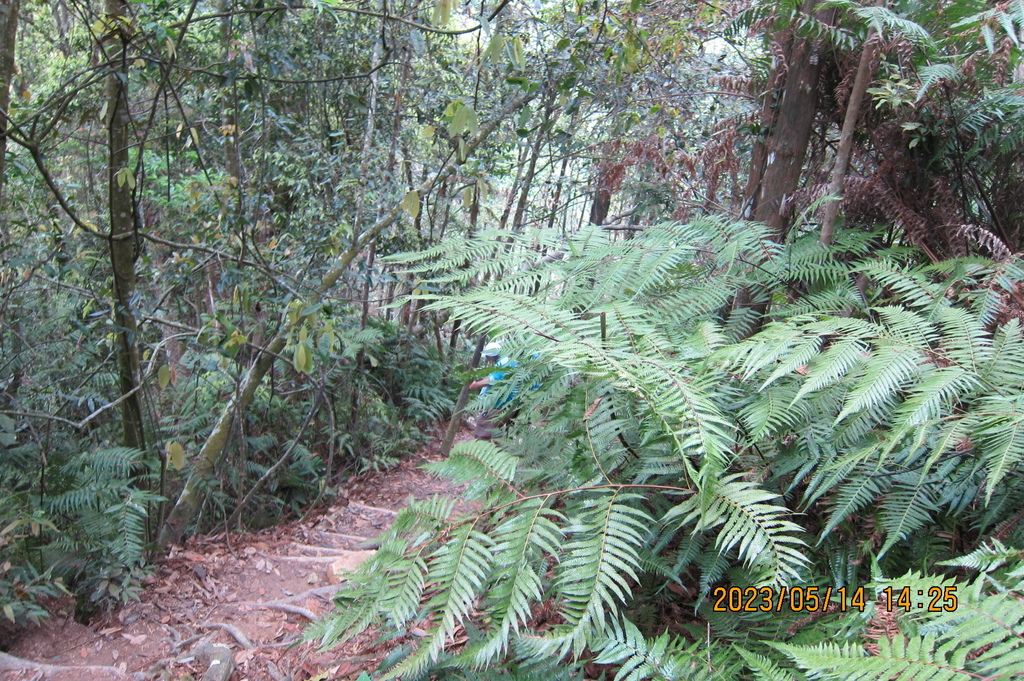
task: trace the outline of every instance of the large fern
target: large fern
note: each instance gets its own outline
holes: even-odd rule
[[[707,218],[688,225],[659,225],[622,241],[595,227],[563,240],[547,234],[480,234],[459,250],[439,249],[404,259],[420,277],[430,309],[448,312],[472,330],[501,335],[518,364],[478,407],[491,409],[511,397],[521,413],[496,442],[465,442],[430,470],[468,484],[467,495],[482,504],[479,513],[453,519],[441,502],[417,502],[401,513],[378,553],[341,596],[346,608],[313,630],[328,645],[375,624],[387,638],[417,631],[388,675],[413,680],[437,670],[588,656],[616,666],[620,678],[667,678],[736,668],[735,673],[773,679],[820,654],[853,659],[869,614],[715,613],[706,601],[714,586],[858,586],[873,563],[883,573],[937,568],[953,548],[936,537],[940,527],[962,534],[1006,524],[1014,516],[1024,445],[1018,433],[1024,372],[1021,328],[1016,321],[998,324],[1001,307],[1024,277],[1015,263],[970,259],[920,267],[912,250],[873,250],[873,235],[843,237],[835,250],[822,249],[809,237],[781,247],[749,224]],[[647,620],[669,592],[668,583],[690,595],[693,621],[667,635]],[[953,647],[935,653],[909,637],[879,646],[890,659],[926,658],[954,665]],[[747,339],[750,317],[728,305],[741,289],[772,307],[762,330]],[[462,253],[491,254],[500,265],[478,263]],[[790,636],[792,648],[770,648],[762,642]],[[877,660],[860,669],[902,671]],[[742,638],[745,651],[713,643]],[[472,282],[511,270],[511,275],[483,285]],[[467,644],[451,645],[464,630]]]

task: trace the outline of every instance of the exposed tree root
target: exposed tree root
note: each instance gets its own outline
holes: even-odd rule
[[[243,649],[251,649],[255,647],[248,637],[238,628],[230,624],[218,622],[211,622],[198,625],[203,628],[210,629],[217,629],[227,632]]]
[[[358,542],[366,541],[373,538],[359,535],[325,531],[317,531],[319,535],[321,535],[326,538],[337,538],[343,540],[348,540]]]
[[[282,561],[301,562],[312,563],[330,563],[338,560],[340,555],[326,556],[277,556],[261,553],[258,554],[271,561],[279,560]]]
[[[256,606],[302,616],[312,622],[318,621],[319,617],[309,609],[285,603],[273,602],[267,603],[254,603]]]
[[[394,516],[398,514],[398,512],[393,510],[369,505],[357,502],[350,502],[348,507],[360,508],[376,512]]]
[[[87,671],[108,673],[122,678],[133,679],[137,681],[142,681],[148,677],[144,673],[132,673],[126,672],[116,667],[96,665],[78,666],[50,665],[20,658],[0,652],[0,670],[33,670],[41,672],[45,675],[66,672],[78,673]]]
[[[289,545],[300,550],[307,551],[316,551],[327,555],[336,557],[350,554],[353,550],[328,547],[323,547],[291,542]],[[360,538],[364,542],[367,538]]]
[[[332,584],[308,590],[301,593],[267,602],[265,603],[291,603],[305,599],[314,596],[320,596],[327,597],[332,596],[338,591],[342,589],[344,585],[338,584]],[[246,602],[245,605],[251,605],[260,604],[263,602]]]

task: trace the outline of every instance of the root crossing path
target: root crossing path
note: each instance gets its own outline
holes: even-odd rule
[[[364,475],[347,486],[337,504],[324,512],[253,534],[216,534],[191,538],[158,561],[155,572],[145,585],[139,601],[103,615],[87,625],[57,615],[42,626],[22,632],[14,642],[0,646],[9,652],[0,654],[0,681],[126,681],[177,681],[183,678],[210,681],[307,681],[311,679],[355,679],[362,670],[373,670],[388,651],[376,648],[368,637],[327,652],[318,652],[314,644],[300,642],[305,626],[333,610],[332,596],[343,586],[344,573],[374,553],[364,547],[389,526],[397,512],[413,497],[419,499],[442,493],[457,497],[459,490],[417,468],[429,455],[413,456],[391,471]]]

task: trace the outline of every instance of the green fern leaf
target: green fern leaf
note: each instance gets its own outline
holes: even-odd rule
[[[918,356],[909,350],[895,347],[882,347],[873,354],[863,376],[858,379],[857,384],[847,397],[843,408],[835,420],[837,424],[849,415],[890,403],[898,391],[918,374]]]
[[[662,519],[663,525],[694,525],[694,531],[704,532],[720,527],[717,544],[722,554],[735,547],[748,566],[756,563],[767,567],[768,573],[766,581],[781,584],[796,580],[808,560],[801,550],[806,544],[795,535],[803,531],[797,524],[783,518],[789,513],[787,508],[766,503],[778,496],[759,489],[753,483],[741,480],[735,475],[726,478],[705,493],[696,495],[672,508]]]
[[[569,517],[574,521],[566,530],[572,537],[562,548],[563,558],[557,567],[554,587],[560,601],[560,613],[568,624],[555,626],[549,635],[522,641],[534,657],[563,656],[569,653],[579,657],[593,633],[604,629],[609,615],[630,599],[632,592],[630,580],[636,580],[639,563],[637,547],[643,544],[653,522],[647,512],[626,503],[640,501],[640,496],[611,491],[580,502]]]
[[[917,484],[899,479],[892,491],[883,498],[882,506],[881,523],[887,534],[886,540],[877,556],[882,556],[899,541],[904,539],[927,524],[937,508],[931,496],[930,486],[921,482],[918,475]]]
[[[965,681],[975,677],[962,668],[965,655],[964,651],[952,654],[947,650],[935,650],[935,637],[908,638],[898,634],[891,642],[884,636],[878,641],[879,653],[869,657],[861,646],[854,644],[822,643],[816,646],[804,647],[780,643],[770,644],[785,653],[797,664],[808,671],[815,678],[849,681],[872,681],[884,679],[928,679],[932,681]]]
[[[980,419],[974,436],[980,447],[983,459],[989,475],[986,484],[986,495],[989,500],[995,488],[1024,458],[1024,398],[1017,397],[1013,399],[991,398],[982,401],[987,414]]]

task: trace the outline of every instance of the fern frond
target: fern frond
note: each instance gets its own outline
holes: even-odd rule
[[[1013,398],[992,397],[982,400],[980,406],[986,413],[979,419],[974,438],[980,448],[984,462],[989,474],[986,486],[986,496],[990,499],[995,488],[1024,458],[1024,396],[1019,395]]]
[[[797,535],[803,528],[784,518],[790,512],[786,508],[767,503],[778,496],[757,488],[753,483],[741,480],[735,475],[724,479],[709,491],[696,495],[674,507],[662,519],[662,524],[683,525],[694,525],[694,531],[703,532],[720,527],[717,543],[720,554],[736,548],[748,567],[756,563],[767,568],[766,582],[785,584],[799,578],[800,570],[809,562],[801,549],[805,544]]]
[[[854,8],[854,13],[864,20],[876,31],[881,35],[885,34],[887,28],[889,33],[904,37],[922,46],[928,46],[934,43],[930,33],[923,27],[914,21],[900,16],[885,6],[863,6]]]
[[[936,650],[934,637],[909,638],[899,635],[890,640],[883,636],[878,643],[879,653],[870,657],[861,646],[854,644],[822,643],[816,646],[806,647],[780,643],[769,644],[788,655],[797,664],[810,672],[814,678],[831,679],[846,681],[870,681],[886,679],[916,679],[926,678],[932,681],[966,681],[974,676],[961,669],[967,651]]]
[[[992,350],[989,360],[982,369],[979,378],[986,383],[1004,386],[1009,391],[1019,391],[1024,390],[1024,338],[1021,333],[1021,326],[1019,320],[1013,319],[1006,324],[1000,327],[994,335],[992,345]]]
[[[530,604],[542,600],[542,573],[547,568],[542,556],[558,556],[564,536],[559,523],[565,518],[558,512],[546,506],[548,499],[533,499],[520,504],[515,513],[505,518],[493,531],[495,542],[493,550],[496,569],[493,579],[495,585],[487,595],[486,606],[491,615],[494,625],[484,642],[467,650],[466,655],[472,657],[477,666],[498,658],[506,652],[511,634],[519,632],[532,616]]]
[[[880,347],[873,353],[862,376],[857,381],[846,398],[843,408],[835,419],[837,424],[849,415],[883,406],[887,407],[892,404],[898,392],[908,384],[919,373],[918,364],[919,358],[916,353],[906,349],[897,347]]]
[[[901,424],[900,429],[905,431],[910,427],[937,420],[952,407],[960,397],[974,389],[978,384],[975,375],[958,366],[929,370],[923,369],[920,375],[924,378],[908,391],[907,397],[894,414],[896,421]]]
[[[883,479],[869,474],[872,469],[864,466],[864,470],[860,470],[854,475],[844,475],[848,480],[839,486],[833,501],[833,507],[828,521],[820,534],[819,544],[826,539],[835,528],[848,517],[856,514],[875,500],[876,496],[880,494],[884,486]]]
[[[793,681],[794,677],[793,673],[788,670],[783,670],[776,662],[765,656],[754,653],[737,646],[736,651],[744,660],[748,668],[755,673],[755,681]]]
[[[809,393],[819,391],[834,385],[870,356],[867,351],[867,344],[858,337],[853,336],[839,339],[809,365],[809,373],[793,399],[795,403]]]
[[[922,65],[918,70],[918,77],[921,82],[921,86],[918,91],[917,96],[917,101],[921,101],[935,85],[943,81],[953,82],[958,78],[959,72],[955,65],[946,63]]]
[[[594,643],[599,653],[594,663],[619,665],[615,677],[615,681],[641,681],[652,678],[669,680],[684,679],[728,679],[727,670],[718,665],[708,665],[709,652],[699,644],[684,646],[667,632],[652,640],[648,640],[632,622],[611,620],[606,630],[606,637]]]
[[[452,631],[465,618],[478,594],[482,591],[491,571],[493,540],[487,535],[475,529],[475,523],[466,523],[453,529],[447,540],[434,555],[428,565],[428,572],[437,593],[426,603],[426,607],[435,615],[435,626],[431,627],[416,651],[387,673],[385,679],[396,678],[405,675],[417,677],[439,658]]]
[[[887,533],[886,540],[877,555],[882,556],[899,541],[906,538],[924,526],[938,508],[932,498],[930,487],[917,476],[914,482],[900,480],[894,485],[894,489],[884,497],[882,504],[881,524]]]
[[[424,465],[424,469],[434,474],[447,477],[458,483],[469,483],[466,492],[466,498],[473,499],[496,486],[515,492],[511,485],[515,475],[517,459],[490,442],[481,440],[458,443],[452,450],[448,458],[444,460]]]
[[[640,500],[638,496],[617,491],[609,491],[576,503],[571,514],[567,513],[572,522],[566,529],[572,538],[561,548],[562,559],[556,569],[554,588],[560,603],[559,612],[567,623],[555,626],[549,634],[521,639],[521,643],[532,657],[563,656],[570,653],[578,657],[594,634],[603,630],[610,614],[616,612],[622,603],[628,602],[632,592],[629,580],[636,580],[639,563],[637,547],[644,542],[653,522],[647,512],[627,504]]]
[[[1007,547],[997,539],[992,539],[989,544],[980,547],[974,551],[958,558],[941,562],[940,564],[955,567],[962,567],[989,573],[1010,563],[1015,567],[1024,564],[1024,551]]]

